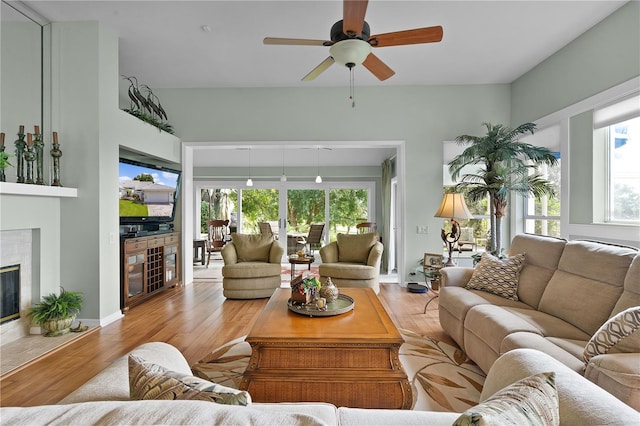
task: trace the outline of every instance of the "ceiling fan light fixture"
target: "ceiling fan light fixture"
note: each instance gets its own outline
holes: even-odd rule
[[[366,41],[359,39],[349,39],[340,41],[331,46],[329,50],[331,57],[339,64],[351,68],[358,65],[361,65],[365,60],[371,51],[371,45]]]
[[[322,179],[320,175],[319,168],[319,164],[320,160],[319,157],[320,149],[318,146],[317,151],[317,175],[315,179],[315,183],[322,183]]]

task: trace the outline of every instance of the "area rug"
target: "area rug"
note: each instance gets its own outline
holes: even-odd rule
[[[412,409],[424,411],[461,412],[478,403],[485,376],[483,372],[456,346],[406,330],[400,330],[405,342],[400,349],[400,360],[411,382],[413,393],[413,402]],[[251,353],[250,345],[244,341],[245,335],[227,343],[216,349],[199,362],[191,366],[194,374],[205,379],[234,388],[239,388],[242,376],[248,364]]]
[[[312,265],[310,271],[307,265],[295,265],[295,275],[304,275],[302,276],[311,275],[319,277],[319,269],[318,265]],[[291,282],[291,268],[289,265],[285,266],[283,265],[281,272],[281,278],[282,282]]]

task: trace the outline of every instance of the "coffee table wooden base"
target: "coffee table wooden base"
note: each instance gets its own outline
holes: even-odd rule
[[[310,318],[287,311],[288,290],[277,289],[246,339],[252,345],[252,356],[240,387],[248,391],[255,402],[329,402],[337,406],[364,408],[410,409],[412,404],[412,393],[410,384],[399,360],[398,353],[402,339],[374,292],[370,289],[344,289],[344,293],[355,299],[355,310],[335,317]],[[366,330],[358,331],[358,326],[370,323]],[[275,332],[268,336],[263,334],[269,327]],[[288,332],[280,327],[292,327]]]

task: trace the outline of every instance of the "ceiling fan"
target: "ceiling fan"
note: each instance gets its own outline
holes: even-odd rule
[[[335,23],[331,28],[330,35],[331,40],[322,40],[266,37],[263,41],[265,45],[302,45],[330,47],[329,52],[330,56],[317,66],[301,80],[310,82],[336,62],[351,69],[356,66],[361,64],[382,81],[386,80],[396,73],[371,52],[372,48],[425,43],[440,42],[443,36],[443,30],[441,26],[428,27],[381,34],[371,36],[369,24],[364,20],[368,3],[368,0],[343,0],[343,19]]]

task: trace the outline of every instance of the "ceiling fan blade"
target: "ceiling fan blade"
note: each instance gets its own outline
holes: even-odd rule
[[[433,26],[435,27],[430,27],[394,32],[382,34],[374,35],[369,38],[369,43],[374,47],[382,47],[414,44],[440,42],[443,37],[443,30],[441,26]]]
[[[334,42],[327,40],[300,39],[294,38],[285,38],[265,37],[263,41],[264,45],[299,45],[322,46],[330,46],[334,44]]]
[[[313,80],[319,75],[327,69],[335,62],[333,58],[329,56],[304,77],[303,77],[302,81],[309,81]]]
[[[368,0],[343,0],[343,32],[350,37],[360,37],[361,35],[364,23]]]
[[[372,53],[370,53],[365,60],[362,65],[366,68],[372,73],[381,81],[383,81],[389,78],[396,73],[376,56]]]

